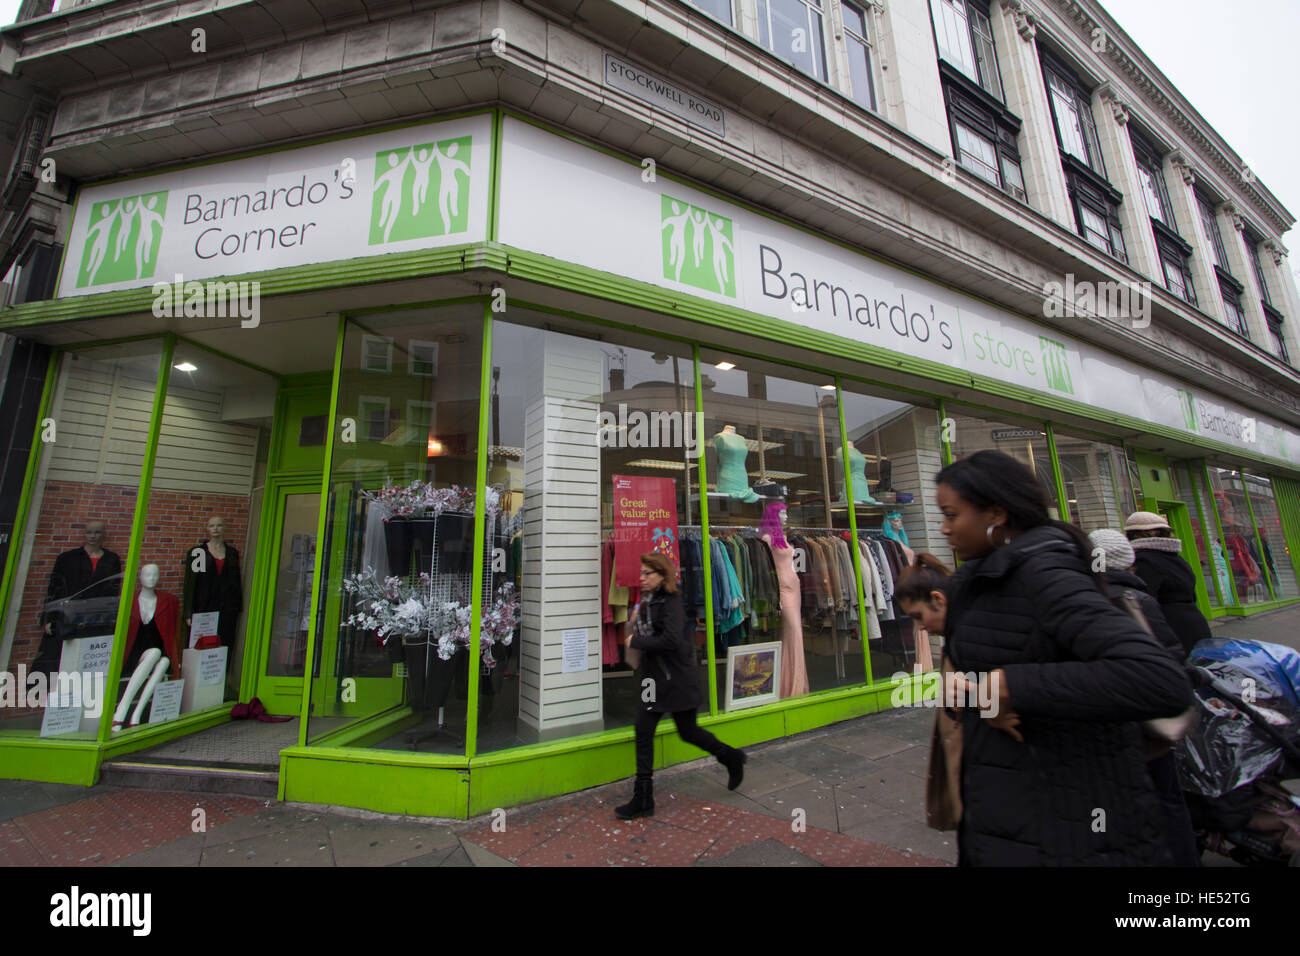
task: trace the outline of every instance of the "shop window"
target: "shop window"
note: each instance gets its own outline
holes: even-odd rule
[[[746,706],[743,698],[753,691],[741,674],[759,646],[780,649],[779,698],[866,681],[863,632],[870,638],[876,633],[860,620],[841,447],[837,394],[833,382],[753,359],[705,351],[701,353],[706,481],[711,538],[705,543],[722,574],[715,573],[713,641],[718,665],[719,708]],[[789,547],[781,549],[775,533],[771,544],[762,540],[766,531],[778,528]],[[853,508],[866,501],[865,489],[855,486]],[[850,452],[850,466],[856,466],[857,456]]]
[[[1300,597],[1300,586],[1297,582],[1295,567],[1283,528],[1276,500],[1270,478],[1244,472],[1243,479],[1249,493],[1251,506],[1260,540],[1261,555],[1267,568],[1275,599]]]
[[[640,554],[660,551],[683,570],[681,588],[687,608],[702,618],[700,561],[685,539],[700,525],[694,366],[689,350],[644,336],[593,337],[593,329],[576,322],[559,324],[550,316],[511,309],[511,322],[493,322],[488,482],[503,489],[494,534],[489,588],[512,585],[522,601],[522,619],[511,643],[494,649],[497,666],[481,672],[478,750],[484,751],[633,725],[643,690],[626,658],[626,626],[639,595]],[[706,658],[702,632],[697,641],[701,688],[707,712]]]
[[[478,303],[432,309],[402,310],[346,321],[338,389],[336,435],[342,434],[350,409],[373,409],[375,419],[357,422],[356,441],[334,441],[324,542],[298,540],[296,564],[293,537],[280,558],[291,585],[314,549],[322,561],[315,672],[308,676],[312,710],[307,734],[314,743],[355,722],[391,714],[390,731],[380,722],[368,739],[373,748],[463,754],[469,679],[484,667],[482,648],[471,648],[469,628],[474,600],[472,581],[483,308]],[[378,342],[396,374],[375,375]],[[482,598],[490,608],[498,596],[485,590]]]
[[[822,3],[818,0],[757,0],[760,44],[773,52],[776,56],[816,79],[825,82],[827,77]]]
[[[276,400],[276,379],[181,341],[175,347],[165,398],[136,577],[126,588],[131,606],[120,683],[109,703],[114,707],[114,734],[128,732],[132,726],[158,723],[237,699],[251,613],[260,620],[261,596],[252,589],[269,438]],[[305,652],[306,630],[302,621],[298,652]]]
[[[878,682],[901,670],[930,669],[940,660],[941,636],[922,634],[891,597],[895,571],[892,561],[910,561],[909,552],[929,552],[953,568],[953,556],[938,528],[943,520],[936,502],[935,475],[943,468],[938,416],[936,410],[866,394],[856,384],[845,383],[842,395],[857,530],[860,562],[871,561],[865,584],[868,641],[873,679]],[[833,514],[848,506],[837,503]],[[882,584],[877,593],[872,576]]]
[[[161,339],[64,353],[59,360],[51,412],[29,509],[0,647],[7,649],[4,671],[43,675],[27,686],[26,706],[0,707],[0,731],[19,731],[64,739],[94,739],[102,711],[115,626],[124,589],[123,582],[162,351]],[[47,702],[45,691],[51,682],[63,684],[67,696]]]
[[[1102,528],[1122,529],[1124,520],[1134,511],[1138,510],[1122,447],[1113,444],[1075,437],[1057,430],[1055,437],[1069,512],[1068,519],[1087,533]]]
[[[1214,515],[1200,477],[1199,465],[1180,461],[1171,461],[1169,471],[1176,498],[1186,505],[1188,519],[1192,527],[1200,574],[1203,579],[1210,604],[1232,605],[1233,601],[1228,563],[1223,547],[1217,539],[1214,527]]]
[[[989,420],[961,411],[959,406],[949,405],[946,410],[953,421],[952,450],[954,460],[962,458],[981,450],[996,450],[1007,454],[1023,463],[1035,473],[1044,492],[1050,516],[1059,520],[1060,513],[1051,457],[1045,432],[1041,423],[1031,422],[1020,423],[998,420]]]
[[[1210,465],[1208,469],[1211,487],[1222,530],[1221,546],[1235,582],[1238,599],[1243,605],[1271,600],[1271,594],[1266,567],[1275,564],[1275,556],[1261,553],[1263,543],[1256,535],[1241,474],[1234,470]]]

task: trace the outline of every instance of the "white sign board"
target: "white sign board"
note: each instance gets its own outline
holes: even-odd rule
[[[730,203],[670,181],[643,182],[640,168],[507,116],[502,128],[499,237],[502,243],[863,343],[1227,443],[1259,455],[1300,463],[1300,435],[1199,390],[1050,328]]]
[[[563,630],[562,635],[562,645],[563,649],[562,664],[562,673],[580,673],[588,670],[588,629],[584,628]]]
[[[79,295],[173,282],[178,275],[185,281],[485,240],[490,171],[490,118],[485,115],[339,140],[88,188],[78,198],[59,283],[59,296]]]
[[[172,720],[179,716],[180,712],[185,681],[181,680],[166,681],[156,685],[151,699],[149,724],[160,723]]]
[[[220,612],[201,612],[192,615],[188,646],[193,649],[200,638],[207,636],[215,636],[219,634],[218,628]]]

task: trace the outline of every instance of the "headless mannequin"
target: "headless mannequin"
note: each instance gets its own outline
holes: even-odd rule
[[[114,714],[113,733],[119,732],[125,726],[137,726],[157,684],[164,678],[171,663],[158,648],[152,647],[143,653]],[[142,567],[139,575],[140,591],[137,599],[138,611],[142,625],[153,624],[158,607],[158,596],[155,589],[159,578],[159,567],[153,563]],[[139,701],[128,725],[126,721],[127,713],[138,692]]]
[[[854,502],[875,505],[880,504],[870,493],[870,487],[865,473],[866,457],[851,444],[848,451],[848,464],[852,485]],[[843,468],[844,453],[841,448],[836,448],[835,456]],[[847,492],[842,496],[847,499]]]
[[[735,425],[726,425],[713,439],[714,447],[718,457],[717,491],[748,503],[760,500],[749,484],[746,462],[748,454],[748,445],[745,439],[736,432]]]
[[[782,698],[808,693],[809,687],[804,653],[801,614],[801,592],[797,573],[793,566],[794,549],[784,540],[783,529],[775,532],[763,533],[762,539],[770,548],[778,580],[781,612],[782,673],[780,694]],[[778,508],[781,523],[786,519],[785,505],[774,503],[767,508],[770,515]]]

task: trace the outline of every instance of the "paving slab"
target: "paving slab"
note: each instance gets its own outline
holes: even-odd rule
[[[929,759],[929,747],[918,745],[874,760],[877,766],[901,769],[924,780],[927,775]]]
[[[116,867],[191,867],[199,866],[205,847],[205,835],[201,833],[192,833],[184,837],[154,848],[123,858],[108,865]]]
[[[807,826],[838,831],[838,815],[835,798],[835,789],[829,784],[811,781],[768,794],[759,799],[761,803],[773,811],[772,816],[783,821],[787,827],[800,818]],[[804,811],[801,817],[794,816],[797,810]]]
[[[868,730],[851,730],[838,732],[827,736],[823,741],[828,745],[874,760],[918,746],[912,741],[892,735]]]
[[[940,860],[955,865],[957,858],[957,845],[955,833],[935,831],[912,819],[898,814],[890,814],[863,823],[846,831],[845,835],[854,837],[858,839],[882,844],[900,853]]]
[[[924,804],[925,780],[899,766],[889,766],[877,761],[868,770],[845,781],[837,790],[853,793],[860,798],[899,813],[915,816],[924,822]]]
[[[865,771],[871,764],[870,759],[843,750],[822,742],[818,741],[788,751],[775,758],[778,762],[823,783],[838,784]]]
[[[278,805],[261,809],[255,813],[214,827],[210,826],[208,833],[207,846],[211,848],[227,843],[242,841],[254,836],[262,836],[321,823],[322,814],[297,808]]]
[[[670,786],[672,792],[694,796],[713,804],[727,806],[746,811],[769,814],[775,812],[759,802],[757,798],[746,794],[747,787],[743,784],[737,791],[729,791],[723,783],[703,774],[691,773],[678,775],[662,781],[662,785],[657,787],[657,792],[662,792]],[[805,780],[811,779],[797,774]]]
[[[773,839],[769,839],[741,847],[721,857],[708,856],[696,861],[693,865],[707,867],[820,867],[825,865]]]
[[[418,856],[388,864],[391,867],[438,867],[454,853],[462,848],[458,843],[457,846],[444,848],[425,853]]]
[[[334,861],[329,842],[329,829],[323,822],[315,822],[307,825],[252,837],[236,842],[205,847],[200,865],[204,867],[238,867],[242,866],[275,867],[332,866]]]
[[[413,823],[398,823],[382,821],[339,820],[335,817],[329,824],[330,842],[333,851],[335,864],[339,866],[384,866],[436,850],[445,850],[459,846],[459,840],[449,828]]]
[[[478,867],[512,867],[516,864],[469,841],[461,841],[460,847],[472,865]]]
[[[12,780],[1,780],[0,785],[0,822],[81,800],[91,795],[91,789],[83,786]]]

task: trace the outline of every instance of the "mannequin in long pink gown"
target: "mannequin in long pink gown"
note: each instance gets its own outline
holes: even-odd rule
[[[801,596],[798,578],[793,566],[794,549],[785,542],[783,536],[779,546],[773,543],[772,534],[763,534],[762,539],[770,546],[779,586],[782,625],[781,629],[782,659],[781,698],[808,693],[809,688],[803,644],[801,616]]]

